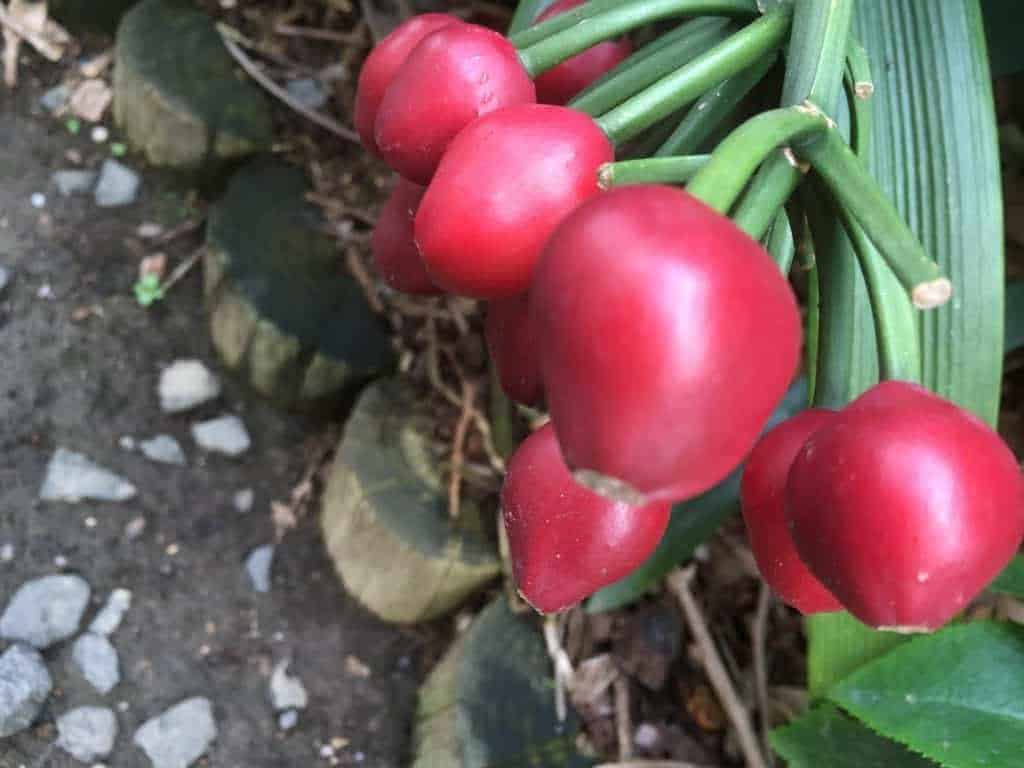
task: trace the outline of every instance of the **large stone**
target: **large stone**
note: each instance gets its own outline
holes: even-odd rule
[[[234,176],[224,196],[211,210],[204,270],[205,293],[213,342],[224,363],[249,383],[258,393],[286,407],[308,407],[338,398],[392,367],[393,357],[390,335],[382,319],[372,311],[360,286],[343,269],[335,242],[323,233],[324,224],[318,209],[306,201],[307,183],[302,170],[263,157],[248,164]]]
[[[123,478],[96,464],[82,454],[58,447],[50,460],[39,496],[42,501],[55,501],[76,502],[84,500],[110,501],[119,502],[133,499],[137,492],[135,486]]]
[[[131,143],[141,150],[153,165],[195,170],[268,148],[272,140],[272,123],[268,101],[258,87],[236,75],[236,66],[224,46],[212,19],[192,4],[181,0],[143,0],[124,17],[118,30],[114,76],[114,117]]]
[[[501,571],[493,542],[485,535],[479,508],[470,501],[464,502],[458,522],[450,518],[446,491],[429,438],[433,428],[431,416],[420,408],[423,401],[413,389],[397,380],[383,380],[368,387],[358,401],[340,441],[323,496],[321,524],[328,551],[348,592],[377,615],[392,622],[415,622],[440,616],[486,585]]]
[[[109,755],[113,748],[118,730],[116,715],[111,709],[103,707],[87,706],[71,710],[57,718],[56,724],[58,733],[57,746],[64,750],[81,762],[88,763]]]
[[[14,641],[20,641],[40,649],[44,649],[71,636],[77,631],[90,597],[90,586],[78,575],[50,575],[24,583],[13,595],[0,619],[0,637]]]
[[[154,768],[188,768],[204,754],[217,736],[217,729],[210,701],[205,698],[197,697],[182,701],[159,716],[145,722],[134,734],[134,741],[146,754]]]
[[[52,688],[52,680],[40,654],[33,649],[23,645],[13,645],[0,656],[0,740],[29,727],[37,716]]]

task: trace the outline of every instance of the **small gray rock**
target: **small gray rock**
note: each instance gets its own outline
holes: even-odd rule
[[[119,627],[124,615],[131,606],[132,598],[132,592],[128,589],[120,588],[113,590],[104,606],[89,625],[89,632],[105,636],[109,636]]]
[[[70,169],[72,170],[59,170],[53,173],[51,178],[61,195],[66,197],[76,194],[85,193],[91,190],[96,180],[96,173],[92,171]]]
[[[134,743],[146,753],[154,768],[187,768],[205,753],[218,734],[210,702],[207,698],[195,697],[181,702],[159,716],[144,723],[134,734]]]
[[[66,106],[70,98],[71,90],[69,86],[65,84],[61,84],[46,91],[39,99],[39,103],[44,109],[52,114],[60,111]]]
[[[47,576],[27,582],[20,587],[10,600],[0,620],[0,637],[15,641],[21,641],[40,649],[44,649],[71,636],[77,631],[90,597],[90,587],[80,576],[60,574]]]
[[[133,169],[111,158],[107,158],[101,167],[99,179],[94,194],[95,203],[101,207],[116,207],[128,205],[135,202],[140,184],[140,177]]]
[[[5,290],[10,282],[11,276],[9,270],[1,266],[0,267],[0,295]]]
[[[116,650],[105,636],[86,632],[78,638],[74,644],[72,652],[73,662],[87,681],[98,691],[103,694],[109,693],[120,681],[119,659]]]
[[[297,711],[293,710],[288,710],[281,713],[278,718],[278,725],[281,731],[288,731],[294,728],[298,723],[299,716]]]
[[[0,547],[0,563],[7,563],[12,561],[15,556],[15,546],[10,542],[4,542]]]
[[[245,567],[254,590],[263,593],[270,592],[270,578],[274,549],[274,545],[264,545],[253,550],[246,558]]]
[[[307,691],[299,678],[286,674],[290,663],[289,658],[279,662],[273,670],[269,684],[272,704],[275,711],[304,709],[307,705],[308,699]]]
[[[235,415],[226,415],[218,418],[193,425],[192,430],[193,437],[201,448],[208,451],[221,453],[231,456],[238,456],[248,450],[251,444],[251,440],[243,422]]]
[[[197,360],[178,360],[162,371],[158,387],[158,391],[161,407],[164,412],[173,413],[187,411],[218,397],[221,390],[220,383],[216,376],[210,372],[204,364]]]
[[[185,455],[178,441],[170,435],[161,434],[150,439],[142,441],[139,445],[141,452],[152,461],[182,466],[186,464]]]
[[[104,707],[86,706],[71,710],[57,718],[56,724],[58,732],[57,746],[64,750],[81,762],[87,763],[109,755],[113,748],[118,730],[116,715],[112,710]]]
[[[58,448],[49,462],[43,485],[40,491],[40,499],[47,501],[58,501],[75,502],[85,499],[105,501],[125,501],[134,497],[137,492],[135,486],[119,476],[95,464],[84,455],[62,448]]]
[[[252,509],[255,498],[253,489],[249,488],[245,488],[235,493],[233,499],[234,506],[237,512],[242,513],[247,513]]]
[[[0,738],[4,738],[29,727],[37,716],[52,688],[52,679],[40,654],[33,649],[23,645],[13,645],[0,656]]]
[[[314,78],[303,78],[290,81],[286,83],[286,90],[291,97],[302,106],[309,109],[319,109],[327,103],[328,95],[326,90],[320,81]]]

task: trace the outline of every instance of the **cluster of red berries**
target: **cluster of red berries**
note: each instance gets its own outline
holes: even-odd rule
[[[600,191],[597,169],[614,158],[612,144],[593,118],[560,104],[629,54],[628,42],[603,43],[531,82],[509,41],[493,31],[438,13],[408,20],[374,49],[360,74],[356,124],[365,145],[401,176],[372,239],[376,265],[384,280],[397,290],[426,294],[447,292],[488,301],[486,337],[507,395],[527,405],[546,401],[552,423],[528,437],[511,459],[501,499],[519,591],[545,613],[560,610],[629,573],[654,550],[668,522],[670,503],[703,493],[728,475],[748,454],[798,369],[802,335],[799,307],[789,284],[765,250],[726,218],[679,188],[647,184]],[[886,382],[839,413],[810,411],[774,430],[753,451],[744,479],[743,500],[755,554],[768,582],[805,613],[846,607],[869,624],[899,627],[937,627],[979,591],[1011,557],[1024,534],[1021,482],[1013,456],[992,431],[957,407],[910,385]],[[562,0],[549,13],[563,12],[583,0]]]

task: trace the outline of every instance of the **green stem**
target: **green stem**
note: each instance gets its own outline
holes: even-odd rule
[[[509,26],[507,33],[510,37],[519,32],[531,26],[536,18],[549,6],[553,4],[554,0],[521,0],[518,4]]]
[[[671,156],[688,154],[698,151],[706,140],[763,78],[777,59],[776,54],[770,54],[749,68],[714,87],[700,98],[693,106],[671,135],[656,152],[656,156]]]
[[[519,58],[527,72],[534,77],[604,40],[612,39],[640,26],[665,19],[689,15],[748,15],[751,11],[751,0],[633,0],[591,17],[584,23],[577,23],[541,41],[520,49]]]
[[[837,130],[827,130],[794,147],[799,156],[808,159],[829,188],[836,200],[863,229],[910,295],[914,305],[922,310],[940,306],[950,299],[952,289],[950,281],[943,276],[938,265],[928,257],[923,247],[863,165],[841,138]]]
[[[829,124],[823,115],[797,107],[765,112],[745,122],[716,147],[710,162],[691,180],[687,190],[721,213],[727,213],[757,169],[776,148],[808,134],[826,132]]]
[[[667,158],[645,158],[604,164],[598,171],[599,186],[603,189],[630,184],[682,183],[690,178],[709,162],[710,155],[692,155]]]
[[[603,81],[595,84],[576,97],[568,106],[593,116],[599,116],[719,43],[727,37],[729,21],[725,19],[712,18],[695,20],[668,34],[677,37],[670,44],[659,46],[657,51],[649,54],[645,48],[637,54],[645,54],[641,59],[634,61],[627,59]],[[687,34],[678,34],[681,30]],[[651,44],[658,45],[659,40]]]
[[[757,172],[731,216],[738,226],[756,239],[762,238],[771,225],[777,212],[781,210],[792,194],[803,174],[800,169],[794,168],[787,158],[781,157],[769,157]]]
[[[518,29],[509,36],[509,40],[516,48],[521,49],[528,47],[584,21],[605,12],[625,5],[621,0],[589,0],[589,2],[546,20],[539,24],[529,26],[539,13],[534,14],[526,23],[526,28]],[[536,0],[524,0],[530,2],[536,3]],[[514,17],[513,22],[518,21]]]
[[[779,210],[767,240],[766,249],[772,257],[784,275],[788,275],[792,265],[795,253],[795,243],[788,215],[785,210]]]
[[[717,46],[654,84],[601,117],[597,122],[614,143],[620,143],[637,135],[663,118],[691,103],[712,87],[751,66],[780,45],[789,30],[791,10],[788,5],[779,7],[752,23]]]

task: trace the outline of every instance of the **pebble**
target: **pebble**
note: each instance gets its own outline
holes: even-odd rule
[[[274,549],[274,545],[264,545],[253,550],[246,558],[245,567],[254,590],[261,593],[268,593],[271,587],[270,578]]]
[[[210,702],[207,698],[195,697],[181,702],[159,716],[144,723],[134,734],[134,743],[146,753],[154,768],[187,768],[205,753],[218,734]]]
[[[0,295],[5,290],[10,282],[11,276],[10,272],[7,268],[0,266]]]
[[[161,408],[164,412],[175,413],[190,410],[219,396],[221,389],[219,380],[201,361],[192,359],[184,359],[176,361],[162,371],[159,382],[158,391]]]
[[[61,447],[56,450],[48,465],[45,479],[40,492],[40,499],[47,501],[58,501],[75,502],[85,499],[104,501],[125,501],[134,497],[137,492],[135,486],[119,476],[95,464],[85,456]]]
[[[13,544],[9,542],[6,542],[0,546],[0,562],[8,563],[14,559],[15,553],[15,548]]]
[[[57,718],[56,723],[58,733],[57,746],[67,752],[80,762],[87,763],[109,755],[113,748],[118,730],[116,715],[110,708],[91,706],[84,706],[69,711]]]
[[[147,522],[145,517],[141,516],[138,516],[129,521],[125,526],[124,531],[125,536],[130,540],[134,540],[141,536],[145,530]]]
[[[205,450],[220,453],[231,456],[239,456],[249,449],[251,442],[249,435],[244,424],[236,415],[225,415],[218,418],[193,425],[192,434],[198,445]]]
[[[128,205],[135,201],[140,183],[140,177],[133,169],[111,158],[107,158],[101,167],[99,179],[94,194],[95,203],[101,207],[116,207]]]
[[[278,726],[283,731],[288,731],[294,728],[298,723],[299,716],[297,710],[290,709],[281,713],[278,718]]]
[[[89,625],[88,631],[103,636],[109,636],[118,629],[125,614],[131,605],[133,594],[129,589],[117,588],[112,591],[104,606]]]
[[[80,636],[74,644],[72,652],[73,662],[88,682],[98,691],[103,694],[109,693],[120,681],[119,659],[116,651],[106,636],[89,632]]]
[[[10,640],[24,642],[36,648],[44,649],[71,636],[77,631],[90,597],[90,586],[78,575],[51,575],[27,582],[20,587],[10,600],[0,620],[0,637]]]
[[[96,175],[95,171],[67,169],[55,171],[52,175],[52,181],[62,196],[66,197],[76,194],[89,192],[95,183]]]
[[[52,286],[48,281],[39,287],[36,294],[37,298],[44,300],[51,300],[55,298],[55,295]]]
[[[61,84],[46,91],[39,99],[39,104],[47,111],[51,113],[56,113],[63,109],[68,103],[71,93],[70,86]]]
[[[308,696],[304,685],[298,677],[288,675],[287,671],[290,664],[290,659],[284,659],[275,666],[271,676],[269,685],[272,705],[275,711],[304,709],[308,703]]]
[[[658,747],[661,740],[661,735],[659,729],[655,726],[649,723],[642,723],[635,729],[634,740],[634,745],[645,751],[653,751]]]
[[[233,498],[233,505],[237,512],[242,513],[247,513],[252,509],[255,498],[253,489],[249,488],[245,488],[236,492]]]
[[[186,464],[185,455],[178,441],[170,435],[160,434],[148,440],[142,441],[139,446],[143,454],[152,461],[182,466]]]
[[[30,197],[30,202],[32,206],[37,209],[41,209],[45,207],[46,203],[46,197],[43,193],[35,192]]]
[[[92,128],[90,136],[94,143],[101,144],[107,141],[109,137],[109,131],[105,126],[97,125]]]
[[[29,727],[38,715],[52,688],[52,679],[40,654],[32,648],[20,644],[11,646],[0,657],[0,738],[5,738]]]
[[[319,109],[327,103],[328,95],[320,81],[314,78],[302,78],[286,82],[286,90],[291,97],[302,106],[309,109]]]
[[[136,448],[136,443],[135,439],[131,436],[126,435],[119,438],[118,444],[123,450],[128,451],[134,451]]]
[[[152,222],[143,222],[137,228],[136,233],[139,237],[145,240],[151,240],[160,237],[164,232],[164,227],[159,224]]]

